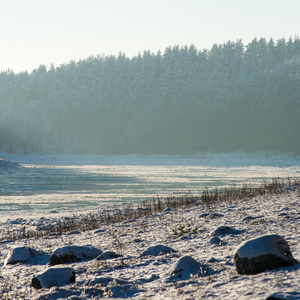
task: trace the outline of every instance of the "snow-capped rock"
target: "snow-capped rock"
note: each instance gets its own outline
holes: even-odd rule
[[[75,270],[72,268],[67,267],[65,268],[51,268],[44,272],[32,278],[32,286],[37,289],[39,289],[44,288],[42,287],[49,288],[55,286],[63,286],[75,282]]]
[[[67,246],[65,247],[59,248],[55,250],[51,256],[50,261],[50,265],[64,264],[65,263],[77,262],[85,260],[90,260],[95,258],[101,254],[103,254],[101,250],[94,247],[88,246]]]
[[[4,262],[4,266],[8,264],[26,263],[31,262],[36,259],[43,254],[42,253],[42,252],[29,247],[15,247],[10,250]]]
[[[107,251],[101,254],[97,257],[96,256],[96,260],[106,260],[110,259],[117,258],[121,257],[123,255],[118,254],[113,251]]]
[[[178,252],[170,247],[169,247],[162,245],[155,245],[157,246],[150,247],[145,250],[141,255],[142,256],[148,256],[146,255],[154,256],[163,255],[171,253],[175,253]]]
[[[289,245],[284,238],[279,235],[274,234],[272,235],[266,235],[246,241],[240,244],[237,248],[234,253],[234,259],[237,271],[240,274],[257,274],[262,272],[266,270],[270,270],[278,268],[282,266],[288,266],[298,262],[293,258]]]
[[[209,244],[214,245],[225,245],[227,244],[218,237],[214,236],[210,239]]]
[[[267,297],[266,300],[299,300],[300,298],[300,292],[276,292]]]
[[[215,230],[211,233],[211,235],[216,236],[223,236],[229,234],[239,234],[245,231],[236,229],[233,227],[225,225],[221,225],[223,226],[220,226]]]
[[[202,268],[201,264],[193,258],[190,256],[184,256],[177,261],[173,269],[170,273],[171,279],[178,279],[183,280],[187,279],[193,274],[201,274]]]

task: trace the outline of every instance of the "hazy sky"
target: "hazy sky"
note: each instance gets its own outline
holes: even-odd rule
[[[0,70],[5,70],[9,68],[17,72],[24,70],[30,71],[42,64],[49,66],[52,62],[56,66],[68,61],[83,59],[91,55],[102,54],[116,54],[120,51],[131,57],[145,50],[150,50],[156,53],[159,49],[163,51],[167,46],[193,44],[199,49],[210,49],[213,44],[240,39],[246,44],[255,37],[264,37],[268,39],[272,37],[276,40],[283,37],[289,38],[300,34],[300,0],[0,0],[1,7],[0,14],[0,33],[1,37],[0,56]]]

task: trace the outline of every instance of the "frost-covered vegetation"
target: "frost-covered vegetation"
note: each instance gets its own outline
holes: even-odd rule
[[[152,211],[135,218],[128,210],[124,216],[112,211],[112,222],[95,223],[91,218],[85,220],[84,214],[73,219],[74,223],[82,226],[68,228],[67,224],[72,224],[71,220],[63,222],[56,232],[47,232],[43,226],[48,226],[51,221],[47,216],[41,219],[19,219],[7,221],[1,227],[12,234],[0,242],[0,299],[136,299],[270,299],[299,299],[300,269],[299,259],[300,255],[299,212],[299,188],[298,181],[281,190],[281,182],[277,181],[280,194],[269,194],[265,186],[252,198],[252,192],[246,196],[244,191],[231,192],[234,197],[230,199],[219,198],[217,202],[211,198],[201,199],[193,204],[176,201],[158,203],[158,199],[151,203]],[[239,269],[241,257],[246,254],[249,263],[245,267],[265,268],[254,275],[247,275]],[[278,260],[283,253],[284,259],[293,260],[293,264],[276,265]],[[37,235],[30,234],[30,230],[41,233]],[[169,207],[163,209],[162,205],[166,203]],[[269,186],[274,191],[274,182]]]
[[[300,152],[299,130],[300,126],[300,39],[296,37],[288,40],[282,39],[277,41],[261,39],[255,39],[246,46],[240,40],[213,46],[210,50],[198,50],[195,46],[171,47],[155,54],[147,51],[131,59],[121,52],[118,57],[100,55],[48,68],[42,65],[30,73],[26,72],[15,74],[8,70],[0,73],[0,152],[79,153],[117,154],[124,153],[160,153],[185,154],[209,151],[213,152],[275,150],[282,152]]]

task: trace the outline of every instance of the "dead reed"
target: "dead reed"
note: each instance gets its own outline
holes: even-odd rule
[[[48,224],[45,224],[40,228],[33,230],[22,225],[19,231],[15,229],[0,232],[0,241],[10,239],[14,240],[45,236],[51,234],[61,234],[76,230],[86,231],[98,228],[102,225],[126,221],[160,213],[167,209],[176,210],[196,205],[201,205],[211,206],[220,203],[246,199],[261,195],[285,193],[295,189],[300,188],[300,179],[287,179],[273,178],[271,181],[265,180],[258,186],[251,184],[245,184],[241,187],[228,188],[222,189],[216,189],[209,191],[206,187],[200,196],[195,196],[190,193],[186,194],[172,194],[166,197],[155,196],[151,201],[146,201],[139,204],[129,204],[113,212],[109,212],[101,211],[81,216],[65,217],[58,224],[52,223],[50,219]]]

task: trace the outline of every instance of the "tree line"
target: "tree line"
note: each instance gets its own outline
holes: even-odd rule
[[[198,50],[194,45],[180,46],[176,45],[154,53],[147,51],[131,58],[120,52],[118,56],[99,55],[76,61],[71,61],[56,67],[52,65],[48,67],[41,65],[30,73],[26,72],[15,73],[9,70],[0,72],[0,152],[77,153],[120,154],[134,153],[149,154],[190,154],[207,151],[215,152],[272,150],[282,152],[300,152],[300,39],[296,37],[277,41],[256,38],[246,45],[240,40],[213,45],[211,49]]]

